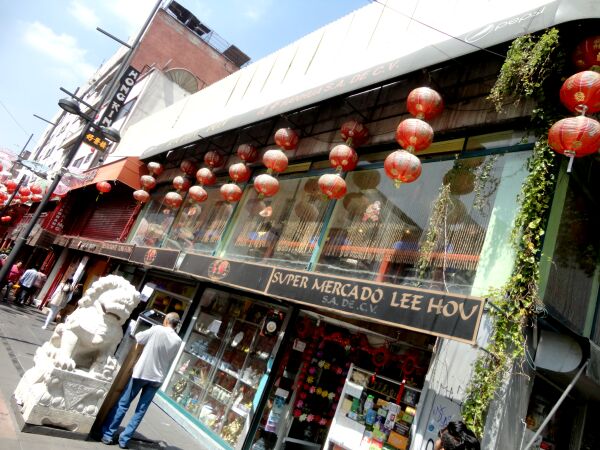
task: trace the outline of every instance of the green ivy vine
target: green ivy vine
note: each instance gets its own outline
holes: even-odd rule
[[[543,242],[543,236],[555,182],[555,154],[547,144],[547,130],[558,117],[555,101],[549,101],[545,93],[557,88],[551,85],[554,78],[563,71],[564,56],[559,44],[559,38],[557,29],[548,29],[543,34],[522,36],[513,41],[496,82],[488,98],[499,113],[505,104],[523,99],[533,99],[537,106],[532,112],[532,126],[537,140],[528,163],[529,174],[523,185],[519,199],[520,208],[515,221],[512,235],[516,256],[513,271],[507,283],[488,297],[492,305],[489,312],[493,322],[493,330],[488,344],[476,362],[462,411],[464,421],[478,436],[482,437],[489,406],[505,379],[515,365],[523,362],[525,347],[524,327],[532,320],[541,302],[538,295],[539,277],[539,259]]]

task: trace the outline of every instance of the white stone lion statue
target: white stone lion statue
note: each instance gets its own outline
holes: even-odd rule
[[[123,337],[122,326],[141,299],[139,294],[129,282],[120,276],[109,275],[94,282],[79,301],[77,309],[67,317],[65,323],[57,326],[50,340],[41,347],[41,351],[51,358],[57,368],[70,371],[76,369],[87,370],[96,377],[105,380],[111,380],[114,376],[118,367],[117,361],[113,356],[116,347]]]

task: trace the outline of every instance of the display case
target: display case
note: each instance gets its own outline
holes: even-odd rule
[[[359,368],[353,365],[349,371],[324,448],[329,449],[346,449],[351,450],[384,448],[391,449],[406,450],[409,446],[411,437],[410,432],[417,410],[417,406],[420,398],[421,390],[413,386],[409,386],[404,381],[393,380]]]
[[[267,364],[278,337],[278,333],[266,335],[263,329],[264,321],[273,313],[271,309],[256,302],[234,297],[223,293],[215,296],[207,306],[202,308],[189,334],[182,352],[166,389],[166,394],[188,413],[207,427],[233,448],[243,437],[244,424],[249,420],[254,398],[262,377],[267,371]]]

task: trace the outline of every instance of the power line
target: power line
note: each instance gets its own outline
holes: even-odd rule
[[[20,129],[26,134],[28,134],[28,133],[24,128],[17,120],[4,104],[0,99],[0,104],[3,108],[8,114]]]
[[[460,42],[473,47],[479,50],[484,51],[499,57],[505,59],[506,55],[501,54],[488,49],[466,41],[421,21],[396,9],[388,5],[381,2],[381,0],[370,0],[374,3],[376,3],[397,13],[417,23],[447,36]]]

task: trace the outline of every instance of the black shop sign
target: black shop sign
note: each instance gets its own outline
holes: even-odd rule
[[[302,271],[283,269],[238,261],[225,260],[199,255],[187,254],[179,267],[179,271],[191,274],[199,278],[261,294],[361,318],[469,343],[475,342],[484,307],[483,299],[398,285],[394,285]]]
[[[150,247],[145,247],[135,246],[132,251],[129,260],[133,262],[149,266],[152,266],[172,270],[176,263],[180,252],[177,250],[161,249]]]
[[[135,84],[140,73],[130,65],[119,81],[117,89],[110,102],[107,106],[99,122],[100,126],[111,127],[113,122],[117,118],[118,114],[125,102],[130,91]]]

